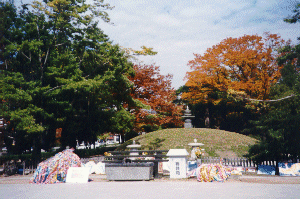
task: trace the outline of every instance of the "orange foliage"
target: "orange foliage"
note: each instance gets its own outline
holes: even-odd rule
[[[189,93],[183,93],[182,98],[187,99],[194,103],[201,102],[199,101],[206,102],[211,100],[210,95],[215,92],[222,92],[227,93],[228,91],[243,92],[249,97],[259,99],[267,99],[269,94],[271,85],[277,82],[280,77],[280,71],[281,67],[277,64],[276,59],[278,55],[277,49],[285,45],[285,41],[275,34],[270,34],[266,33],[265,38],[255,35],[247,35],[237,38],[228,38],[209,49],[203,55],[195,54],[195,59],[190,61],[189,64],[193,71],[187,73],[186,77],[188,80],[186,84],[189,88]]]
[[[159,66],[147,65],[134,65],[134,69],[136,73],[135,77],[131,77],[130,80],[134,83],[134,87],[132,93],[133,98],[137,99],[146,105],[148,105],[151,107],[152,113],[148,113],[151,111],[141,110],[136,110],[136,117],[135,126],[137,131],[144,131],[143,126],[148,124],[153,126],[172,127],[180,127],[183,123],[181,119],[181,115],[182,107],[174,105],[173,100],[176,98],[175,91],[171,86],[172,75],[169,74],[165,76],[160,74]]]
[[[56,131],[56,136],[55,134],[56,139],[56,143],[60,144],[61,142],[60,141],[62,130],[62,128],[57,128]]]

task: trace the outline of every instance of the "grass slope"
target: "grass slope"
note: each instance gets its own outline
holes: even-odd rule
[[[231,158],[236,157],[241,157],[248,153],[249,146],[254,144],[259,140],[241,134],[220,130],[215,129],[195,128],[186,129],[182,128],[175,128],[173,129],[166,129],[153,132],[143,135],[138,136],[128,141],[123,144],[115,150],[125,150],[127,145],[132,144],[133,140],[137,143],[141,144],[143,150],[155,149],[155,150],[186,149],[190,154],[191,148],[187,143],[192,143],[196,137],[197,141],[204,144],[201,148],[204,148],[206,152],[204,156],[227,157]]]

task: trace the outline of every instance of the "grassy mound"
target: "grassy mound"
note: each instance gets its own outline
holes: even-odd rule
[[[204,148],[206,152],[204,156],[226,157],[230,158],[237,157],[241,157],[247,154],[249,146],[254,144],[259,140],[241,134],[220,130],[215,129],[195,128],[186,129],[182,128],[176,128],[172,129],[166,129],[153,132],[143,135],[138,136],[126,142],[115,150],[126,150],[126,145],[132,144],[133,140],[137,143],[142,145],[142,150],[158,150],[181,149],[186,149],[190,154],[191,148],[188,144],[194,142],[194,139],[197,139],[197,142],[205,144],[200,148]]]

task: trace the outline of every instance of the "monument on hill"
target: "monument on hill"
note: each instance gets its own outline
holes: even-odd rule
[[[196,116],[192,116],[191,111],[191,109],[190,111],[188,105],[187,108],[185,111],[183,116],[182,116],[184,120],[184,128],[193,128],[192,124],[192,120],[190,120]]]

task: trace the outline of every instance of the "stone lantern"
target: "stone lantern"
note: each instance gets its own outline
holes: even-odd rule
[[[193,128],[192,124],[192,120],[191,119],[195,117],[195,115],[194,117],[191,113],[191,109],[190,111],[188,105],[187,108],[184,112],[184,115],[182,117],[184,120],[184,128]]]
[[[133,140],[133,144],[127,146],[128,149],[129,147],[130,151],[130,155],[139,155],[138,149],[141,148],[141,145],[135,143],[135,140]],[[132,157],[134,158],[129,158],[133,160],[137,158]]]
[[[194,139],[194,143],[189,143],[188,145],[192,147],[191,154],[191,160],[196,160],[197,158],[195,153],[198,149],[197,148],[204,145],[205,144],[199,143],[198,144],[197,139]]]

